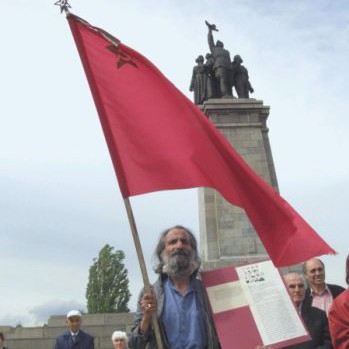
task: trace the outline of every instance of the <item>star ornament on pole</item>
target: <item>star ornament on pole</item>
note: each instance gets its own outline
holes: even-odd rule
[[[69,8],[71,8],[71,6],[68,2],[68,0],[58,0],[58,1],[54,3],[54,5],[59,6],[60,6],[61,14],[63,11],[68,12],[69,12]]]

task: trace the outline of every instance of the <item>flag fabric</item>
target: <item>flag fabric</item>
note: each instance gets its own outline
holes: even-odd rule
[[[335,252],[276,191],[253,171],[205,115],[166,78],[153,64],[139,53],[123,44],[117,39],[100,28],[94,27],[82,19],[72,14],[68,14],[68,19],[84,68],[100,119],[117,177],[121,192],[124,198],[136,195],[163,190],[199,187],[210,187],[215,189],[229,202],[244,209],[267,251],[275,266],[286,266],[301,262],[315,256]]]

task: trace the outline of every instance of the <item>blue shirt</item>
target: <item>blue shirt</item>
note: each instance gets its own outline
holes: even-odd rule
[[[164,287],[165,303],[161,319],[164,325],[167,336],[171,349],[202,349],[206,347],[207,343],[207,336],[205,330],[203,315],[199,305],[195,288],[193,288],[193,279],[191,282],[183,296],[178,292],[170,278],[166,278],[164,282]]]

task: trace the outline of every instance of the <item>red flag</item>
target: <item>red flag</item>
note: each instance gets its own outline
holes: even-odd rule
[[[107,142],[121,191],[124,198],[131,196],[162,190],[198,187],[211,187],[221,193],[227,201],[244,209],[276,267],[285,266],[301,262],[315,256],[335,252],[279,195],[276,191],[253,171],[203,113],[188,99],[147,59],[101,29],[92,26],[80,18],[70,14],[68,20],[85,70]]]

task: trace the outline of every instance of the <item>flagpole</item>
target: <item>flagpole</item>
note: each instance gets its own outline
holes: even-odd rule
[[[152,287],[150,283],[146,267],[143,253],[142,248],[139,237],[136,224],[134,217],[132,208],[130,203],[129,198],[124,198],[124,203],[126,210],[131,230],[131,231],[135,246],[140,267],[143,279],[144,287],[145,291],[152,292]],[[159,349],[163,349],[162,339],[161,338],[159,324],[157,318],[157,314],[155,311],[152,316],[152,324],[154,331],[158,348]]]
[[[124,203],[126,210],[132,234],[142,275],[143,279],[144,287],[145,291],[152,292],[152,286],[151,286],[146,268],[144,257],[138,233],[135,220],[129,198],[124,198]],[[154,331],[157,345],[159,349],[164,349],[160,333],[160,330],[156,312],[152,316],[152,324]],[[67,17],[70,13],[69,9],[71,6],[67,0],[58,0],[53,4],[60,7],[61,13],[64,11]]]

